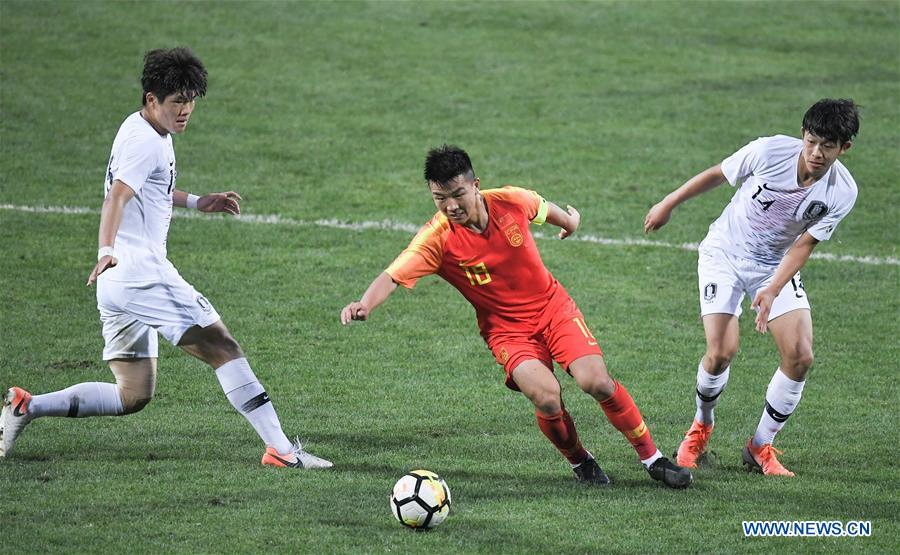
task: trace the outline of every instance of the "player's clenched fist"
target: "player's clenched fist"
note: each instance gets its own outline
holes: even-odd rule
[[[353,302],[344,307],[341,313],[341,323],[346,326],[350,321],[355,320],[363,321],[367,319],[369,313],[369,309],[365,305],[360,302]]]
[[[234,215],[240,215],[240,206],[239,201],[243,199],[237,192],[229,191],[230,192],[211,193],[198,198],[197,209],[203,212],[225,212]]]

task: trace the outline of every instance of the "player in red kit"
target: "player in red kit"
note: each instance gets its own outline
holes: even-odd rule
[[[444,145],[427,153],[424,174],[438,211],[394,262],[373,281],[359,301],[352,302],[341,310],[341,323],[364,319],[394,291],[399,284],[411,289],[420,277],[436,273],[456,288],[474,306],[481,334],[500,365],[506,370],[506,386],[523,393],[534,404],[538,427],[571,464],[577,480],[602,486],[610,482],[592,455],[581,445],[573,421],[563,405],[560,386],[552,371],[554,360],[572,376],[579,387],[597,400],[610,422],[627,438],[652,477],[673,488],[685,488],[693,482],[691,472],[671,462],[658,451],[637,407],[626,389],[608,374],[600,348],[574,301],[544,265],[528,226],[547,222],[561,228],[561,240],[577,231],[581,215],[570,205],[565,211],[532,191],[511,186],[482,191],[467,154],[457,147]]]

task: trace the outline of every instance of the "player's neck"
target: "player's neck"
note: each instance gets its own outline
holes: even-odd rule
[[[802,163],[798,166],[797,179],[797,185],[802,188],[810,187],[824,177],[827,170],[820,175],[817,174],[804,169]]]
[[[166,136],[169,132],[162,127],[161,127],[158,122],[149,112],[145,106],[140,112],[141,117],[161,136]]]
[[[465,225],[465,227],[480,234],[487,230],[489,219],[489,213],[486,201],[479,191],[479,198],[478,211],[475,218]]]

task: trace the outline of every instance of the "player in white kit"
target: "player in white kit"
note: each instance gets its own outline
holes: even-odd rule
[[[166,242],[173,205],[202,211],[240,214],[239,196],[235,191],[198,196],[176,189],[176,169],[172,135],[184,132],[197,98],[205,95],[208,75],[202,63],[186,48],[150,51],[145,55],[142,79],[143,107],[124,120],[114,141],[105,179],[105,195],[100,220],[98,260],[86,284],[97,283],[97,300],[105,343],[103,354],[116,379],[116,383],[92,382],[78,384],[57,392],[35,395],[17,386],[7,390],[0,419],[0,458],[8,455],[24,426],[41,416],[85,417],[90,416],[118,416],[139,411],[150,402],[155,392],[159,334],[188,353],[212,366],[228,400],[251,424],[267,447],[261,464],[297,468],[329,468],[332,463],[312,455],[287,438],[267,394],[250,367],[241,348],[229,332],[211,303],[184,280],[167,258]]]
[[[761,333],[771,331],[781,357],[780,364],[769,384],[759,425],[743,450],[743,464],[766,475],[795,476],[776,459],[779,453],[772,445],[775,436],[798,405],[813,358],[811,310],[799,272],[818,243],[830,238],[839,222],[851,211],[857,196],[857,185],[847,169],[836,159],[850,148],[859,128],[858,109],[852,100],[823,99],[812,106],[803,117],[800,139],[782,135],[757,139],[716,165],[693,177],[650,209],[644,221],[645,232],[655,231],[667,223],[675,206],[726,181],[737,189],[730,203],[711,227],[699,250],[698,274],[701,314],[708,346],[697,371],[696,410],[694,421],[677,451],[677,465],[694,468],[705,449],[714,426],[713,409],[728,380],[730,364],[738,349],[741,302],[747,293],[756,312],[756,329]]]

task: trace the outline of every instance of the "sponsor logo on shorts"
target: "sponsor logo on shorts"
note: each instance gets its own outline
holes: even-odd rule
[[[791,280],[790,282],[793,288],[796,298],[801,298],[805,297],[805,289],[802,280],[798,272]]]
[[[202,295],[197,295],[196,301],[201,308],[205,313],[211,313],[212,307],[208,300]]]
[[[820,201],[812,201],[806,209],[803,215],[803,219],[806,221],[818,220],[827,213],[828,209],[826,204]]]
[[[715,299],[717,292],[717,283],[711,282],[704,286],[703,295],[705,301],[710,302]]]

